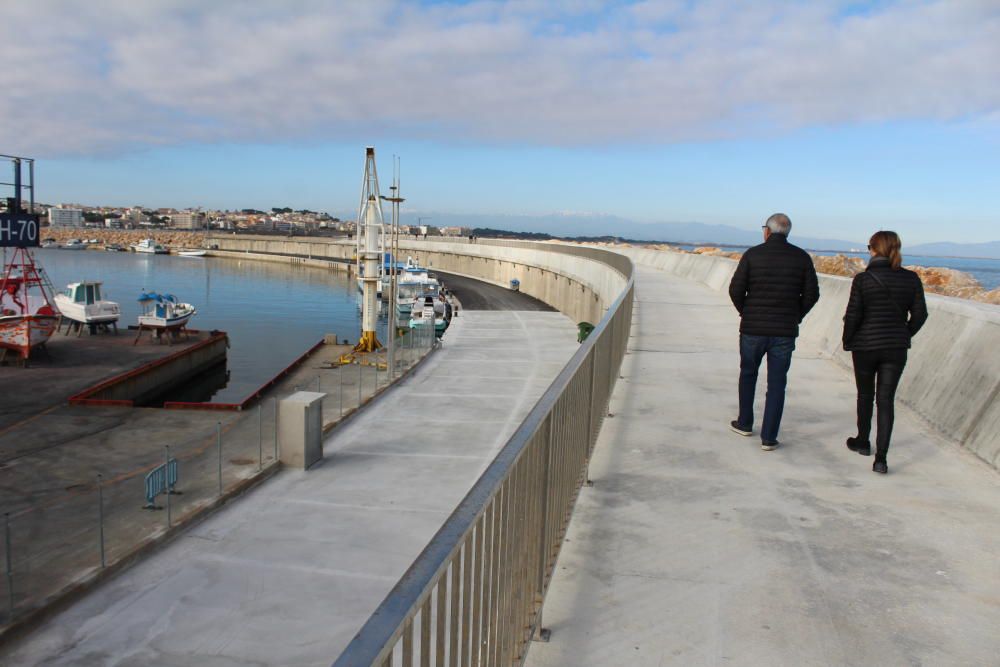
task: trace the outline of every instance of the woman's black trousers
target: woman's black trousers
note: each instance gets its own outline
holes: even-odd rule
[[[856,351],[852,353],[857,390],[857,416],[858,438],[861,442],[869,442],[873,409],[873,401],[877,406],[877,424],[876,457],[884,460],[890,443],[894,420],[894,396],[907,360],[907,349],[901,348],[869,351]]]

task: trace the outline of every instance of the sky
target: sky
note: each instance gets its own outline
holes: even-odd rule
[[[376,146],[384,191],[391,176],[392,155],[400,156],[404,214],[609,215],[645,222],[698,222],[756,228],[773,211],[786,211],[804,236],[861,240],[880,227],[898,230],[908,242],[1000,240],[1000,0],[835,2],[706,0],[620,1],[390,2],[122,0],[88,1],[38,0],[0,3],[5,87],[0,99],[0,152],[37,158],[38,200],[53,203],[229,208],[288,206],[341,213],[357,209],[366,144]]]

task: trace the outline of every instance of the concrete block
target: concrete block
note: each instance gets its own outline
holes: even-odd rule
[[[337,345],[339,342],[335,333],[325,333],[323,341],[325,345]]]
[[[280,459],[283,464],[295,468],[305,470],[322,458],[322,403],[326,393],[300,391],[279,402],[278,431]]]

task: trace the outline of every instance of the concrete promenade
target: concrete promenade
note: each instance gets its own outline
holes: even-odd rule
[[[887,476],[872,473],[871,460],[846,450],[843,439],[853,433],[855,392],[851,374],[804,345],[795,351],[778,450],[761,452],[759,437],[743,438],[727,430],[736,413],[738,318],[725,294],[651,268],[639,267],[631,344],[609,410],[589,471],[595,486],[582,489],[544,607],[545,626],[553,630],[550,644],[532,643],[526,663],[529,667],[707,665],[998,665],[1000,656],[1000,475],[972,454],[934,435],[911,410],[899,405]],[[763,408],[764,369],[758,388],[757,425]]]
[[[325,461],[307,472],[287,470],[184,534],[148,559],[104,584],[45,623],[24,640],[0,650],[0,665],[329,665],[405,571],[577,348],[574,323],[558,312],[464,311],[453,322],[441,349],[408,378],[331,435],[325,443]]]

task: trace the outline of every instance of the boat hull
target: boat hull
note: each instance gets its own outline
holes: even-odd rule
[[[46,342],[53,334],[60,318],[56,315],[14,315],[0,317],[0,348],[14,350],[18,352],[23,359],[27,359],[32,349]]]
[[[65,295],[60,294],[55,297],[54,302],[64,318],[85,324],[108,324],[117,322],[120,316],[117,305],[112,302],[102,302],[88,306],[70,301]],[[113,304],[115,313],[111,311]]]

